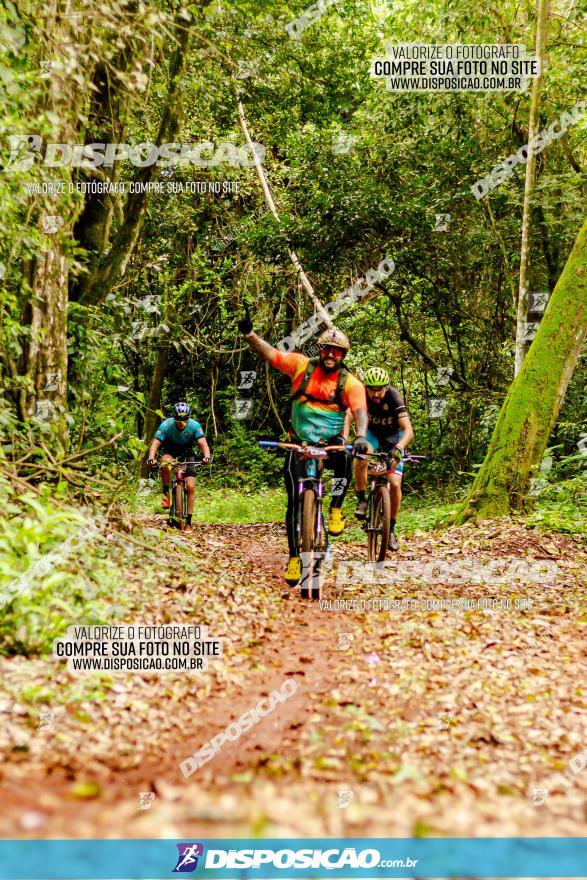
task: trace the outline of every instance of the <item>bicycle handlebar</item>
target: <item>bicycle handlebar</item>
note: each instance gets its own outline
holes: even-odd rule
[[[153,466],[153,470],[156,468],[160,470],[167,468],[186,466],[195,467],[212,464],[212,461],[207,462],[200,460],[196,460],[188,462],[171,459],[172,460],[159,461]]]
[[[328,446],[320,446],[317,444],[302,445],[285,441],[281,442],[277,441],[258,441],[258,445],[263,448],[288,450],[303,453],[310,454],[318,458],[327,457],[328,451],[343,451],[349,453],[354,449],[352,444]],[[359,453],[354,456],[360,459],[377,458],[391,458],[391,451],[383,452],[376,451],[364,454]],[[418,463],[426,459],[426,456],[407,454],[401,459],[402,463],[412,461]]]
[[[352,446],[348,444],[342,445],[342,444],[326,446],[321,446],[317,444],[310,444],[304,445],[290,442],[266,441],[258,441],[258,445],[263,448],[272,449],[280,449],[286,451],[293,451],[301,453],[307,457],[322,458],[326,458],[331,451],[347,452],[351,450]]]
[[[375,452],[363,454],[358,454],[357,458],[365,459],[372,458],[377,458],[384,459],[393,457],[391,451],[383,452]],[[426,459],[426,456],[414,455],[407,453],[401,460],[402,463],[412,461],[418,463]]]

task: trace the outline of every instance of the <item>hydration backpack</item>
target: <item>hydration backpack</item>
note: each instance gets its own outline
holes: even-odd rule
[[[318,397],[307,393],[306,390],[315,369],[319,362],[319,358],[313,358],[308,361],[300,387],[292,394],[290,399],[291,403],[303,396],[307,401],[324,403],[330,405],[336,405],[342,412],[345,408],[343,401],[344,388],[349,372],[343,365],[339,370],[336,388],[333,397],[329,399]]]

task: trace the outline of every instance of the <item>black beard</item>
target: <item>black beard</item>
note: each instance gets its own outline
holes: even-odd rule
[[[333,372],[339,369],[340,365],[341,364],[336,364],[333,366],[328,366],[323,362],[321,362],[320,365],[322,369],[326,372]]]

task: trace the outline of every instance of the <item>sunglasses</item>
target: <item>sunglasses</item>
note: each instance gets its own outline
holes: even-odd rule
[[[344,349],[333,345],[321,345],[321,352],[335,354],[335,355],[339,354],[344,353]]]

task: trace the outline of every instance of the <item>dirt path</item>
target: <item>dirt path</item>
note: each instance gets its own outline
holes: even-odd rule
[[[283,584],[284,538],[281,526],[198,526],[189,543],[203,558],[200,575],[188,583],[181,577],[148,590],[139,573],[129,573],[129,589],[136,589],[136,611],[129,623],[188,622],[208,624],[210,635],[224,639],[224,656],[204,674],[73,679],[52,660],[7,659],[0,664],[5,690],[0,694],[2,765],[0,834],[5,837],[177,837],[197,833],[203,836],[435,836],[584,835],[587,831],[587,771],[573,773],[568,764],[587,747],[585,607],[586,553],[572,538],[541,535],[510,524],[496,537],[495,528],[465,528],[413,538],[400,552],[399,565],[441,559],[447,564],[470,559],[554,560],[559,571],[549,584],[452,584],[416,575],[396,585],[336,585],[334,574],[340,560],[365,560],[364,544],[336,542],[325,597],[440,599],[510,597],[513,608],[480,610],[337,610],[303,602]],[[289,678],[296,679],[298,692],[234,742],[225,744],[215,758],[185,780],[178,764]],[[17,697],[33,686],[57,693],[79,689],[79,700],[27,703]],[[36,730],[40,712],[56,713],[50,730]],[[140,792],[154,793],[149,809],[138,809]],[[514,600],[531,600],[527,609],[515,610]]]

